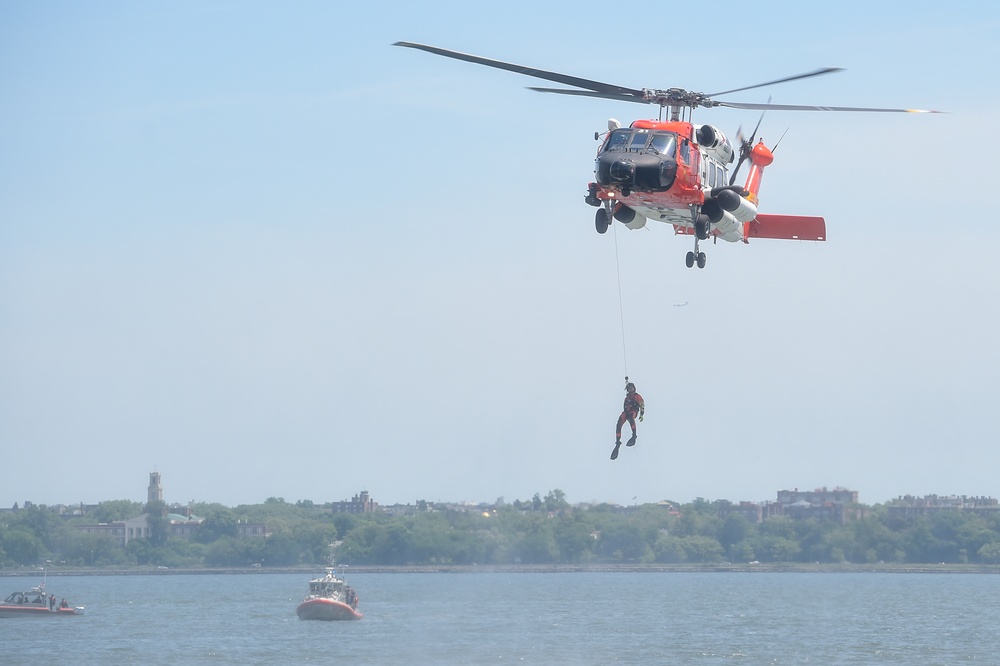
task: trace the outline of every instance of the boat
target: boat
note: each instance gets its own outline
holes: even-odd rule
[[[297,616],[303,620],[341,621],[348,620],[360,620],[364,615],[357,611],[358,596],[354,589],[335,573],[334,567],[326,567],[324,577],[309,580],[309,592],[296,609]]]
[[[47,595],[44,584],[30,588],[28,592],[14,591],[0,603],[0,618],[31,616],[71,616],[84,614],[85,606],[69,606],[65,599],[57,604],[55,595]]]

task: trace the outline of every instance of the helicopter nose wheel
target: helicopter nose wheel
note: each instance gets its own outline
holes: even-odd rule
[[[706,266],[706,257],[705,253],[699,250],[699,241],[703,239],[703,234],[707,237],[707,224],[702,221],[696,219],[694,225],[695,229],[694,250],[690,251],[686,254],[685,262],[687,267],[692,268],[696,263],[700,270]]]
[[[603,235],[607,230],[610,224],[611,216],[610,212],[606,207],[601,207],[596,211],[595,220],[595,226],[598,233]]]
[[[689,251],[686,256],[685,261],[687,267],[691,268],[696,264],[701,270],[705,267],[707,259],[704,252],[696,252]]]

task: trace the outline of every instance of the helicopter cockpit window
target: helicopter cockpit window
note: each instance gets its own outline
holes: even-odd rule
[[[655,133],[650,141],[649,148],[657,153],[658,155],[672,157],[675,155],[676,147],[676,136],[669,133]]]
[[[620,129],[612,132],[603,148],[603,152],[621,151],[636,152],[652,152],[658,155],[672,157],[676,156],[676,149],[677,137],[674,133],[641,129]]]
[[[634,133],[629,143],[628,149],[629,151],[640,152],[645,148],[645,145],[649,136],[648,132],[640,130]]]
[[[618,151],[623,150],[632,131],[623,129],[614,131],[610,135],[604,148],[605,151]]]

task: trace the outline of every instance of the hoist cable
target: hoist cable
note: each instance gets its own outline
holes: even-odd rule
[[[619,306],[622,337],[622,344],[624,366],[626,381],[628,376],[627,362],[626,341],[624,320],[623,305],[620,270],[619,255],[615,221],[612,216],[611,224],[613,232],[615,247],[616,269],[618,285]]]

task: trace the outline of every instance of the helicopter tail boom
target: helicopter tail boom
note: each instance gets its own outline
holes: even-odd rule
[[[753,238],[822,241],[826,241],[826,232],[825,221],[823,217],[767,214],[758,214],[756,218],[748,223],[748,227],[746,235],[747,239]]]

